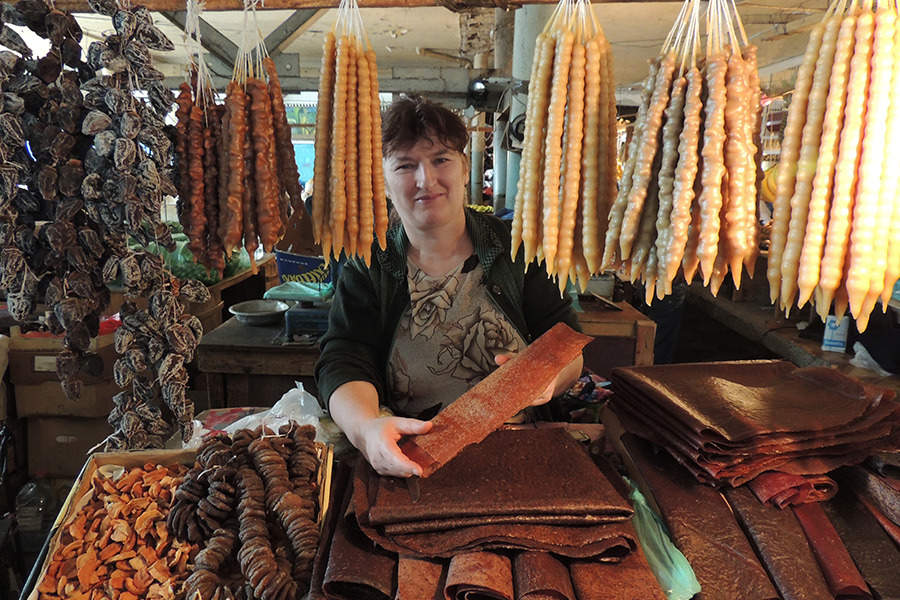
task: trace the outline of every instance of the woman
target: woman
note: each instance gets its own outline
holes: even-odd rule
[[[464,152],[469,136],[463,121],[449,110],[422,99],[403,96],[391,105],[384,115],[382,129],[385,182],[400,223],[388,231],[386,250],[374,248],[371,267],[352,259],[342,268],[331,310],[328,330],[320,342],[321,356],[315,371],[321,398],[333,419],[379,474],[406,477],[420,474],[420,466],[405,456],[396,444],[404,436],[427,433],[434,415],[560,320],[579,330],[576,314],[542,267],[532,264],[526,272],[524,261],[510,259],[510,234],[501,220],[465,208],[468,166]],[[581,356],[566,367],[535,403],[540,405],[568,388],[582,372]],[[380,406],[386,405],[394,415],[384,417]]]

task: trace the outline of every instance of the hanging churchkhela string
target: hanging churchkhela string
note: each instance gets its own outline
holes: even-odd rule
[[[850,310],[859,331],[864,331],[879,299],[885,308],[900,273],[900,201],[897,194],[900,173],[895,166],[900,155],[900,43],[897,2],[834,2],[811,34],[789,109],[779,166],[768,274],[771,299],[786,311],[813,301],[823,321],[832,309],[840,317]]]
[[[743,267],[751,277],[758,253],[758,225],[756,205],[760,95],[754,46],[750,45],[734,5],[718,0],[709,3],[706,16],[708,36],[704,58],[699,56],[700,2],[687,0],[657,59],[653,59],[644,87],[618,195],[609,213],[602,268],[618,268],[633,281],[643,281],[647,303],[670,293],[680,267],[689,282],[698,272],[715,295],[729,272],[739,288]]]
[[[387,206],[381,158],[381,123],[376,56],[365,32],[356,1],[342,0],[333,29],[325,35],[316,121],[315,157],[312,204],[313,230],[316,243],[322,244],[324,259],[339,258],[342,252],[350,256],[360,256],[368,265],[371,259],[371,247],[376,237],[384,250],[388,219]]]
[[[512,231],[512,256],[522,249],[527,264],[537,259],[546,262],[548,273],[557,278],[561,292],[569,281],[578,281],[583,289],[592,274],[598,272],[600,260],[599,240],[603,238],[610,200],[615,196],[616,176],[616,118],[611,48],[588,0],[562,1],[558,5],[536,42],[529,86],[521,167]]]

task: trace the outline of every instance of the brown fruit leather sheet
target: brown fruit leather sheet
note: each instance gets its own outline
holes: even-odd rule
[[[545,552],[519,552],[513,558],[513,568],[516,600],[577,600],[572,585],[567,567],[555,557]]]
[[[900,600],[900,550],[860,502],[852,491],[842,488],[834,498],[821,504],[865,580],[874,593],[875,597],[881,600]]]
[[[579,444],[562,428],[497,430],[481,443],[470,446],[431,478],[420,481],[420,498],[413,503],[402,480],[381,477],[362,460],[354,471],[353,511],[361,529],[380,546],[399,553],[425,557],[451,557],[461,552],[490,549],[542,550],[572,557],[620,560],[637,546],[634,530],[629,521],[633,511],[627,500],[596,466]],[[411,533],[387,532],[385,523],[398,527],[404,524]],[[559,524],[559,513],[567,516],[567,524]],[[424,521],[426,526],[417,531],[415,526]]]
[[[762,504],[745,485],[734,489],[725,489],[723,493],[756,550],[771,578],[775,583],[784,600],[831,600],[833,597],[802,529],[792,512]]]
[[[563,323],[558,323],[533,342],[514,358],[498,368],[443,410],[432,420],[433,426],[429,433],[404,439],[400,445],[401,450],[422,467],[422,478],[428,477],[467,446],[478,442],[529,405],[553,382],[560,371],[580,354],[582,350],[593,338],[576,332]]]
[[[448,561],[436,559],[425,559],[407,556],[399,556],[398,571],[397,592],[394,600],[445,600],[444,591],[447,573]]]
[[[471,552],[456,555],[450,561],[444,593],[447,600],[514,600],[513,579],[511,561],[507,556],[492,552]]]
[[[620,563],[614,565],[610,564],[594,562],[572,561],[569,567],[571,580],[578,600],[666,600],[667,596],[661,588],[651,570],[644,553],[639,549]]]
[[[837,493],[837,483],[831,478],[825,475],[810,475],[806,476],[778,471],[767,471],[755,477],[746,484],[760,502],[780,509],[787,506],[809,502],[817,502],[829,499]]]
[[[630,459],[639,472],[639,484],[648,486],[641,491],[655,501],[672,537],[674,543],[689,561],[701,586],[700,597],[704,600],[734,600],[738,599],[777,600],[779,595],[724,498],[716,489],[698,482],[665,451],[655,453],[650,442],[631,433],[621,435],[621,442]]]
[[[823,509],[821,503],[808,503],[795,506],[791,509],[797,518],[805,534],[815,557],[819,564],[831,592],[837,598],[872,598],[868,587],[859,570],[854,563],[844,543]]]
[[[614,393],[609,401],[625,428],[665,447],[702,482],[737,486],[770,469],[797,474],[822,474],[842,465],[860,463],[876,451],[900,448],[900,406],[892,390],[872,386],[825,367],[797,368],[787,361],[736,361],[616,368],[611,375]]]

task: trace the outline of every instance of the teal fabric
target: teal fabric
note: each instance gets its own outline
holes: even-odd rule
[[[632,520],[642,548],[652,571],[669,600],[689,600],[701,591],[700,585],[692,568],[686,558],[673,543],[666,527],[662,520],[650,506],[641,492],[628,480],[632,490],[630,496],[635,512]]]

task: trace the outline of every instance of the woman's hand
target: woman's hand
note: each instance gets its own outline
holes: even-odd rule
[[[367,382],[352,381],[342,385],[335,390],[329,401],[329,411],[335,422],[345,434],[350,442],[379,474],[387,476],[408,477],[421,474],[422,470],[419,465],[404,455],[397,445],[403,436],[423,434],[432,428],[432,422],[386,415],[381,412],[378,401],[378,395],[373,385]]]
[[[353,437],[351,441],[364,456],[375,471],[384,476],[407,477],[420,475],[422,471],[421,467],[401,452],[398,443],[403,436],[423,434],[431,429],[433,422],[392,416],[380,416],[359,421],[356,425]]]

